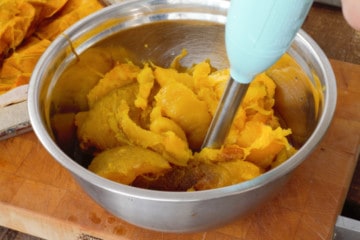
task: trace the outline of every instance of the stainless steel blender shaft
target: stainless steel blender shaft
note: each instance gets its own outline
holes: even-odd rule
[[[213,118],[201,148],[220,148],[223,144],[232,124],[233,120],[245,94],[246,94],[249,84],[240,83],[236,81],[230,77],[225,90],[217,108],[216,112]]]

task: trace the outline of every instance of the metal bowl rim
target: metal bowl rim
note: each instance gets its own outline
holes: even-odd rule
[[[38,96],[40,95],[39,82],[35,79],[42,79],[43,69],[47,66],[47,56],[59,45],[68,43],[66,38],[60,36],[53,42],[40,59],[37,64],[31,79],[29,87],[29,97],[28,104],[30,119],[34,132],[48,152],[64,167],[77,177],[98,187],[119,194],[130,197],[145,199],[155,201],[177,202],[181,201],[186,202],[201,201],[209,199],[222,198],[230,195],[234,195],[252,190],[271,183],[271,182],[288,174],[303,161],[306,159],[299,154],[307,156],[312,152],[323,136],[330,124],[335,110],[336,100],[336,83],[334,74],[329,61],[321,49],[311,37],[302,30],[300,30],[296,38],[300,41],[305,41],[312,47],[311,51],[315,53],[324,72],[325,78],[327,79],[326,86],[327,95],[323,106],[327,106],[321,116],[316,128],[310,137],[298,152],[281,165],[251,180],[230,186],[215,189],[192,192],[176,192],[162,191],[143,189],[116,183],[96,175],[80,165],[63,153],[50,136],[43,124],[38,103]],[[103,9],[83,19],[64,32],[70,34],[76,31],[78,27],[84,25],[88,21],[96,19],[104,14],[114,11],[124,4],[131,4],[142,1],[134,0],[127,3],[121,3]],[[332,97],[327,96],[331,94]]]

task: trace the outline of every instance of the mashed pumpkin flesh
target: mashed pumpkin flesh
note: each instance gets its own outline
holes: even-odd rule
[[[211,189],[230,185],[249,180],[282,163],[296,151],[288,142],[287,136],[291,134],[291,129],[282,129],[273,109],[276,83],[264,73],[257,76],[250,86],[223,146],[219,149],[200,148],[229,76],[228,69],[214,70],[208,61],[203,61],[182,72],[178,71],[175,67],[163,68],[146,63],[142,68],[130,62],[116,64],[89,92],[87,96],[89,109],[75,114],[78,140],[83,151],[92,152],[94,157],[89,166],[90,170],[102,176],[121,183],[152,189],[184,191]]]
[[[97,0],[0,0],[0,95],[5,93],[14,88],[28,83],[33,70],[39,58],[53,40],[74,23],[84,17],[102,8],[102,4]]]

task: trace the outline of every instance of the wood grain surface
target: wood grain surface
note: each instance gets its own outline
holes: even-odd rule
[[[360,64],[360,32],[353,29],[347,24],[342,14],[341,8],[315,3],[314,3],[302,27],[319,45],[324,51],[329,58],[356,64]]]
[[[47,239],[83,239],[89,237],[104,239],[202,239],[206,240],[221,239],[331,239],[336,218],[341,211],[356,163],[356,157],[359,151],[360,133],[360,88],[358,78],[360,74],[360,66],[333,60],[331,62],[337,78],[339,93],[338,104],[335,117],[325,137],[313,153],[295,171],[289,182],[277,196],[249,216],[226,226],[212,231],[190,234],[177,234],[161,233],[142,229],[129,224],[111,215],[89,198],[74,181],[69,173],[62,167],[46,152],[33,133],[29,133],[0,142],[0,183],[1,187],[0,196],[0,224],[11,228]]]

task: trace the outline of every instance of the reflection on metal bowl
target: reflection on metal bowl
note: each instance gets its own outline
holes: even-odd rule
[[[291,173],[312,151],[324,135],[332,119],[336,103],[336,86],[334,74],[328,60],[316,43],[303,31],[299,32],[289,52],[309,74],[316,73],[324,89],[324,97],[320,107],[319,116],[310,135],[296,154],[279,166],[252,180],[227,187],[196,192],[172,192],[148,190],[115,183],[94,174],[63,152],[52,137],[52,132],[48,125],[51,112],[49,101],[54,87],[61,74],[77,57],[73,52],[72,47],[79,54],[104,39],[111,38],[111,42],[132,51],[131,59],[136,63],[149,60],[160,66],[168,66],[169,62],[185,47],[189,53],[182,63],[188,66],[208,58],[217,69],[227,67],[227,62],[223,38],[224,26],[229,1],[163,0],[131,1],[110,6],[79,22],[65,32],[65,34],[56,39],[39,61],[31,80],[29,94],[29,113],[33,128],[40,141],[56,160],[69,170],[77,181],[92,198],[111,213],[128,222],[144,228],[168,232],[188,232],[205,230],[223,225],[246,214],[278,191],[287,180]],[[149,47],[144,52],[144,43]]]

